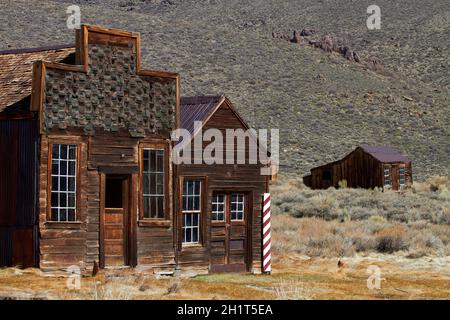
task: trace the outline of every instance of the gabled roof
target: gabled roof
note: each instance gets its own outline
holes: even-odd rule
[[[409,159],[398,151],[388,146],[378,146],[364,145],[359,146],[366,152],[381,162],[385,163],[406,162],[411,162],[410,159]]]
[[[63,45],[59,46],[47,47],[1,51],[0,52],[0,112],[5,111],[6,108],[28,97],[31,93],[33,65],[34,61],[41,60],[51,62],[61,62],[75,52],[75,45]]]
[[[390,147],[386,146],[374,146],[362,144],[343,157],[337,160],[330,162],[311,168],[311,170],[330,166],[338,163],[346,159],[351,156],[354,152],[360,148],[365,152],[369,154],[373,157],[379,161],[383,163],[405,163],[412,162],[407,157],[403,155],[398,151]]]
[[[194,133],[194,121],[202,121],[204,124],[220,106],[225,99],[225,96],[196,96],[194,97],[181,97],[180,102],[180,127],[189,131],[192,136]]]
[[[202,126],[204,126],[211,117],[219,108],[225,102],[234,115],[240,122],[246,131],[251,128],[242,117],[238,113],[228,98],[223,95],[219,96],[205,96],[183,97],[180,98],[180,128],[188,130],[191,135],[191,140],[199,132],[201,128],[197,128],[197,132],[194,132],[194,121],[203,121]],[[266,147],[260,145],[258,137],[251,132],[250,135],[256,142],[261,150],[262,148],[270,158],[270,154],[266,149]]]

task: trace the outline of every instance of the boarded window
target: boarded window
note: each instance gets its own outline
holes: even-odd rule
[[[390,187],[391,185],[390,166],[389,168],[389,166],[385,166],[384,169],[384,186],[386,187]]]
[[[327,169],[326,169],[322,171],[322,179],[324,180],[331,181],[332,177],[331,174],[331,170]]]
[[[200,227],[201,199],[201,180],[183,180],[182,201],[183,222],[182,229],[182,242],[186,244],[195,243],[199,242]]]
[[[399,182],[400,186],[404,186],[406,184],[405,169],[406,168],[399,168]]]
[[[218,193],[213,196],[212,207],[212,220],[217,221],[224,221],[225,219],[225,209],[226,195],[224,194]]]
[[[76,191],[77,187],[76,183],[77,167],[77,158],[76,160],[77,149],[77,145],[61,144],[52,144],[52,151],[51,198],[51,221],[75,221],[76,209]]]
[[[232,194],[231,195],[231,202],[230,219],[233,220],[244,220],[245,198],[244,194],[238,193],[234,193]]]
[[[144,218],[164,218],[165,206],[165,195],[164,190],[165,186],[164,157],[164,150],[143,149],[142,162],[142,197]]]

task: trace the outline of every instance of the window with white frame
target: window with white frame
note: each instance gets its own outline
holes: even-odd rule
[[[142,160],[142,190],[143,212],[144,218],[164,218],[165,206],[165,194],[164,190],[165,186],[164,165],[164,150],[148,149],[143,149]]]
[[[384,186],[386,187],[390,187],[391,185],[390,168],[387,166],[385,166],[384,169]]]
[[[215,221],[225,221],[225,212],[226,194],[225,194],[218,193],[213,196],[212,203],[212,220]]]
[[[399,168],[399,182],[400,186],[405,186],[406,183],[405,168]]]
[[[77,152],[77,146],[69,144],[52,144],[52,161],[51,184],[51,220],[64,222],[76,220],[76,193],[77,187],[76,183],[77,167],[77,160],[76,156]]]
[[[245,199],[245,198],[244,194],[237,193],[233,193],[232,195],[231,193],[231,206],[230,215],[231,215],[230,219],[233,220],[244,220]]]
[[[200,227],[201,201],[201,180],[193,179],[183,179],[182,202],[182,243],[187,244],[199,243]]]

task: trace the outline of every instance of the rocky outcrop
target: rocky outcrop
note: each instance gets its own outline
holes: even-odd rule
[[[272,37],[274,38],[286,40],[292,43],[301,44],[305,43],[315,48],[317,48],[329,53],[337,53],[349,61],[357,63],[363,63],[368,66],[369,69],[374,70],[380,70],[382,67],[381,60],[374,58],[369,58],[364,63],[359,53],[348,46],[342,44],[343,41],[328,34],[323,36],[319,39],[309,39],[309,37],[317,33],[315,29],[302,29],[300,32],[295,30],[293,31],[293,35],[291,36],[287,34],[276,32],[272,32]]]

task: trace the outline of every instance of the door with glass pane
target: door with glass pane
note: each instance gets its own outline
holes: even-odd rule
[[[232,271],[241,272],[246,271],[247,234],[248,204],[248,197],[246,193],[242,192],[219,192],[213,192],[211,207],[211,271]]]

